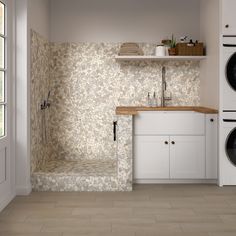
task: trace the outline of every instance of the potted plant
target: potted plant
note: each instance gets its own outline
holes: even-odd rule
[[[172,33],[172,38],[171,38],[169,46],[170,48],[168,50],[170,56],[176,55],[177,54],[176,45],[176,39]]]

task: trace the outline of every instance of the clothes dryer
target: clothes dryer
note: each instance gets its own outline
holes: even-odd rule
[[[220,166],[219,164],[220,170],[220,185],[236,185],[236,112],[224,112],[222,116],[224,118],[221,120],[220,137]]]

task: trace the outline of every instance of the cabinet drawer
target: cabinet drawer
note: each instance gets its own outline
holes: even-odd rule
[[[171,112],[173,111],[161,112],[150,111],[148,112],[140,112],[139,115],[135,116],[134,125],[134,129],[135,135],[205,135],[205,115],[201,113],[193,112]]]
[[[222,33],[226,35],[235,35],[236,33],[236,28],[235,15],[236,1],[234,0],[223,0],[222,3],[222,13],[221,11],[222,17]]]

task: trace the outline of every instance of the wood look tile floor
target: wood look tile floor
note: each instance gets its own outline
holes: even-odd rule
[[[133,192],[75,192],[69,193],[63,192],[59,193],[53,192],[34,192],[30,195],[25,197],[16,197],[0,214],[0,236],[112,236],[222,236],[236,236],[236,187],[226,187],[222,188],[212,185],[136,185]]]

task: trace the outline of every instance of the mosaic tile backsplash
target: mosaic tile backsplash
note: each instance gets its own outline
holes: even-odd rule
[[[94,159],[111,159],[115,158],[115,152],[116,148],[113,139],[113,130],[112,123],[115,118],[115,110],[116,106],[127,105],[147,105],[147,92],[160,94],[161,82],[161,73],[162,63],[152,62],[133,62],[119,63],[113,58],[118,54],[120,43],[95,44],[91,43],[51,43],[50,83],[50,87],[52,94],[50,113],[50,127],[52,146],[52,154],[55,158],[64,159],[78,159],[83,158]],[[173,105],[199,105],[199,66],[198,62],[169,62],[165,64],[167,71],[167,90],[172,93],[173,100],[168,104]],[[151,53],[155,45],[143,44],[142,47],[146,53]]]
[[[31,63],[32,76],[31,87],[31,132],[32,146],[31,150],[32,158],[32,169],[46,158],[51,159],[73,160],[88,159],[116,159],[117,146],[113,139],[113,122],[116,118],[115,111],[116,106],[132,106],[147,105],[147,94],[155,92],[159,95],[161,94],[161,69],[164,64],[167,70],[167,90],[173,95],[169,105],[184,105],[195,106],[199,105],[199,89],[200,85],[199,72],[199,62],[191,61],[147,62],[116,62],[115,57],[119,52],[120,43],[49,43],[44,40],[36,33],[32,32],[31,48],[32,52]],[[44,149],[41,144],[40,138],[41,116],[38,112],[38,106],[42,98],[51,89],[51,106],[48,111],[48,141],[50,148]],[[144,43],[140,44],[146,55],[153,54],[155,45]]]

